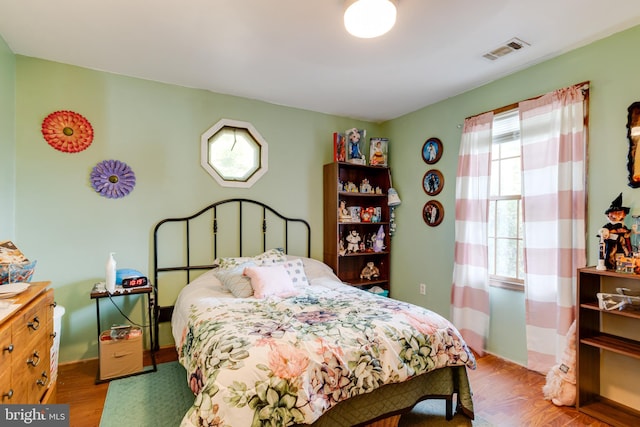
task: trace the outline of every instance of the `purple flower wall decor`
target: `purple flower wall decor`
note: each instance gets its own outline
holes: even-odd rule
[[[95,191],[105,197],[114,199],[127,196],[134,188],[136,179],[133,171],[126,163],[116,160],[104,160],[96,165],[93,169],[90,175],[91,184]]]

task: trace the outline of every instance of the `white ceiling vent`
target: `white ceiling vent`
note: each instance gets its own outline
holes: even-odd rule
[[[523,41],[517,38],[513,38],[501,46],[483,55],[484,58],[491,60],[495,60],[503,56],[530,46],[530,44]]]

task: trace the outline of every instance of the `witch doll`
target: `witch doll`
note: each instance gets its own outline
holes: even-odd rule
[[[600,257],[604,260],[604,264],[607,270],[615,270],[616,266],[616,256],[619,254],[628,257],[632,255],[631,240],[631,231],[624,223],[624,219],[629,212],[631,208],[622,206],[622,192],[612,203],[605,213],[609,222],[600,229]]]

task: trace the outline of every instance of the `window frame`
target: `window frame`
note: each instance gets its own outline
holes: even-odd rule
[[[229,119],[221,119],[201,135],[201,166],[222,186],[226,187],[245,188],[249,188],[259,180],[268,170],[268,145],[266,141],[251,123],[247,122]],[[243,130],[252,138],[246,142],[255,144],[260,153],[257,157],[258,164],[253,166],[256,168],[254,172],[244,179],[235,179],[223,176],[210,161],[210,148],[215,136],[230,130]]]
[[[489,282],[490,286],[509,289],[519,291],[524,291],[524,277],[521,279],[517,277],[521,265],[524,266],[524,237],[522,234],[523,227],[522,208],[522,189],[516,194],[500,194],[500,188],[496,194],[491,187],[489,194],[489,202],[490,216],[493,216],[493,230],[487,230],[487,239],[493,241],[493,245],[487,245],[493,251],[493,255],[489,254],[489,261],[493,260],[493,264],[489,264]],[[497,243],[499,239],[516,241],[516,277],[504,276],[490,273],[496,269],[497,249]],[[516,232],[516,237],[500,237],[497,232],[498,228],[497,215],[498,201],[518,200],[517,219],[515,226]],[[494,165],[505,160],[521,159],[521,152],[516,156],[504,156],[500,155],[498,159],[493,159],[493,154],[497,148],[494,145],[516,140],[520,141],[519,130],[515,132],[511,131],[507,133],[506,139],[503,134],[497,135],[492,135],[492,144],[491,151],[492,155],[489,184],[494,183]],[[513,114],[517,115],[518,109],[517,105],[502,110],[494,115],[494,126],[496,120],[509,114]],[[502,173],[499,167],[497,174]],[[498,183],[502,182],[498,177]],[[494,212],[490,212],[493,208]],[[519,169],[521,171],[521,165]]]

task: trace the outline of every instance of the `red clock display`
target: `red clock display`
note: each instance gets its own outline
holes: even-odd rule
[[[148,281],[147,277],[142,276],[140,277],[135,277],[123,278],[122,280],[122,284],[123,288],[129,288],[134,287],[147,286],[148,282]]]

